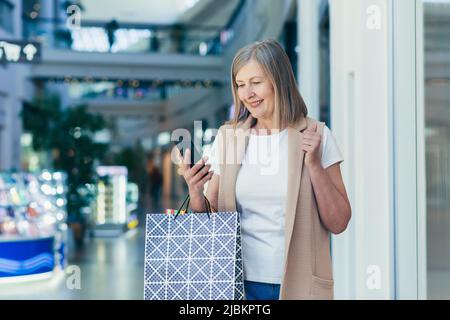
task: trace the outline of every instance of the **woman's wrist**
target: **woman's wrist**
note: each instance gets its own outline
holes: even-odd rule
[[[200,194],[196,193],[192,194],[190,192],[190,207],[192,211],[197,212],[206,212],[207,208],[206,207],[205,201],[205,197],[201,192]]]
[[[196,200],[202,199],[204,195],[203,196],[203,192],[197,191],[189,190],[189,196],[191,200],[191,201]]]

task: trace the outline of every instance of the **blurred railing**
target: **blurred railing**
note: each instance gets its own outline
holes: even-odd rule
[[[147,82],[140,82],[136,80],[129,81],[131,84],[123,83],[121,80],[116,82],[86,83],[79,83],[70,91],[70,97],[74,99],[112,99],[115,101],[121,100],[128,101],[140,101],[154,102],[166,100],[187,92],[189,92],[193,89],[212,88],[219,87],[220,84],[213,82],[204,81],[204,82],[199,81],[190,83],[178,81],[173,82],[167,81],[157,85]]]
[[[246,0],[241,0],[235,9],[226,26],[205,26],[181,24],[164,25],[158,24],[125,23],[113,20],[109,22],[101,21],[92,21],[82,20],[79,28],[68,28],[64,19],[32,18],[28,16],[23,16],[23,30],[25,39],[40,41],[44,47],[63,49],[86,52],[93,52],[130,53],[134,52],[143,53],[171,53],[201,55],[201,56],[222,54],[225,47],[234,34],[230,29]]]

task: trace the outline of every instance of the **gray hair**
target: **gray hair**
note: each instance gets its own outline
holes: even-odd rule
[[[268,39],[266,40],[253,43],[242,48],[238,51],[233,60],[231,70],[231,84],[235,109],[233,119],[229,122],[235,126],[241,121],[245,121],[249,117],[250,113],[240,100],[238,94],[238,88],[236,82],[236,76],[239,70],[250,61],[254,60],[261,66],[269,80],[273,85],[275,96],[275,111],[276,123],[282,128],[295,124],[303,117],[307,117],[307,108],[301,95],[298,89],[290,61],[285,51],[276,40]]]

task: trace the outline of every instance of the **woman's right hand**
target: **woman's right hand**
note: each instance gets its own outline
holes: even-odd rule
[[[194,166],[190,167],[190,154],[191,150],[187,149],[183,159],[179,151],[177,148],[178,152],[178,160],[179,166],[178,173],[183,176],[188,186],[189,192],[191,198],[197,198],[203,197],[204,187],[205,183],[209,181],[212,177],[214,173],[213,171],[209,171],[211,167],[210,163],[206,165],[205,164],[208,159],[207,157],[202,157]]]

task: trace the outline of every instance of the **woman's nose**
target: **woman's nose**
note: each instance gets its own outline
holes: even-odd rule
[[[247,88],[246,97],[248,99],[250,99],[254,97],[255,95],[255,94],[251,88],[249,88],[248,90]]]

